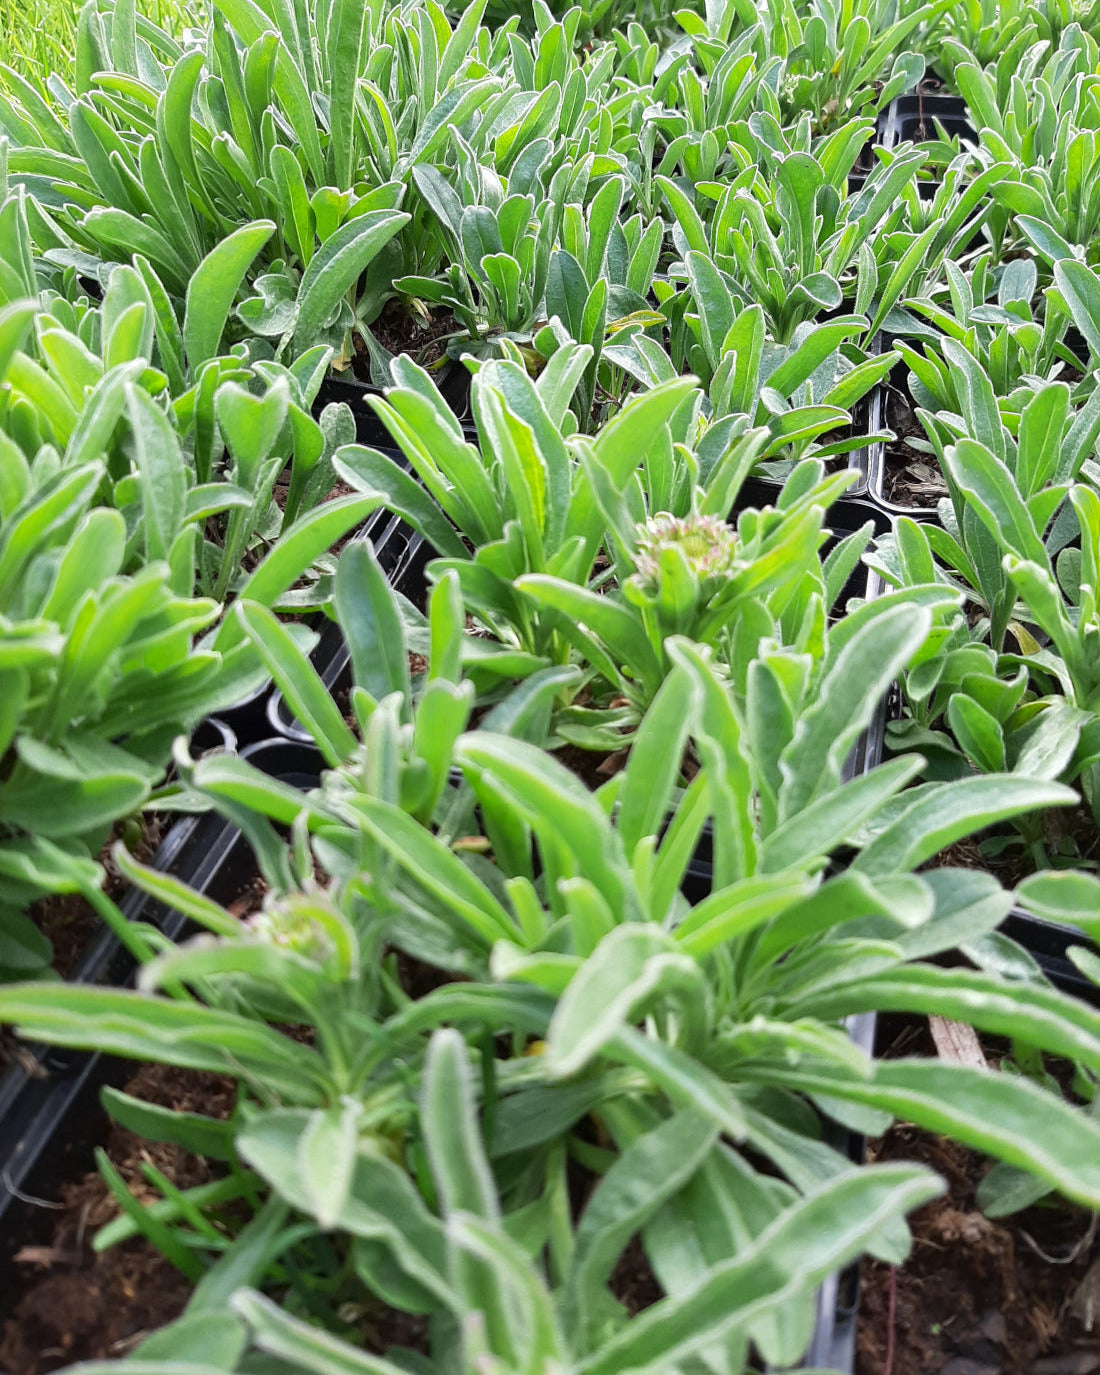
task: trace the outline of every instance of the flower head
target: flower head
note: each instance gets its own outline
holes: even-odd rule
[[[726,575],[733,569],[737,541],[734,532],[727,522],[717,516],[696,514],[680,518],[667,513],[659,513],[637,527],[638,539],[635,562],[640,581],[647,590],[655,591],[660,581],[660,557],[663,551],[676,546],[682,553],[690,569],[701,585]]]
[[[256,937],[273,945],[289,950],[317,964],[325,965],[336,951],[331,934],[318,918],[317,902],[295,901],[296,894],[278,899],[266,899],[262,910],[248,918],[246,924]]]

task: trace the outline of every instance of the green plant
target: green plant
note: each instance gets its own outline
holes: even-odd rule
[[[950,338],[982,367],[999,402],[1005,398],[1012,412],[1022,409],[1036,386],[1055,379],[1068,368],[1079,369],[1082,361],[1064,342],[1072,316],[1060,293],[1048,289],[1042,317],[1036,318],[1033,304],[1039,276],[1033,259],[1019,258],[1006,263],[996,279],[990,271],[990,255],[981,256],[968,276],[955,263],[945,263],[950,305],[927,298],[916,298],[904,304],[943,333],[924,345],[923,355],[899,340],[896,347],[911,369],[909,389],[917,405],[930,412],[964,413],[965,403],[959,393],[960,367],[950,365],[938,345],[940,337]],[[1092,391],[1087,379],[1079,391]]]
[[[408,1311],[436,1313],[433,1341],[454,1346],[454,1327],[506,1281],[495,1270],[453,1300],[445,1261],[458,1179],[477,1179],[490,1218],[508,1218],[507,1272],[541,1294],[542,1276],[561,1296],[562,1346],[586,1369],[620,1369],[626,1353],[652,1351],[664,1317],[781,1233],[780,1215],[871,1186],[820,1140],[808,1104],[864,1128],[900,1111],[1029,1170],[1083,1202],[1099,1196],[1093,1123],[1048,1093],[1015,1079],[932,1062],[866,1063],[835,1023],[870,1006],[965,1012],[974,1025],[1100,1065],[1100,1020],[1073,1000],[989,973],[920,964],[922,957],[959,945],[979,962],[1012,897],[986,875],[950,870],[910,873],[945,844],[994,819],[1073,798],[1057,785],[1000,777],[901,793],[920,763],[900,760],[847,780],[843,760],[887,683],[924,644],[943,591],[868,603],[835,627],[810,673],[805,645],[749,656],[746,681],[727,682],[697,645],[671,640],[675,669],[644,718],[625,770],[593,795],[534,743],[488,731],[441,734],[444,700],[457,703],[454,579],[433,593],[430,677],[442,694],[431,711],[396,682],[406,663],[372,664],[370,622],[385,618],[386,596],[376,587],[352,648],[373,691],[357,688],[352,704],[367,726],[362,753],[342,751],[304,665],[284,669],[338,765],[318,792],[297,795],[232,759],[182,760],[187,783],[238,820],[252,808],[293,826],[289,846],[246,820],[271,889],[261,913],[244,925],[204,898],[118,854],[125,875],[193,917],[212,934],[146,961],[140,993],[27,985],[0,993],[0,1014],[40,1039],[232,1073],[243,1087],[234,1120],[216,1125],[111,1096],[112,1112],[139,1129],[244,1161],[212,1195],[170,1196],[109,1229],[110,1240],[143,1230],[200,1282],[191,1315],[208,1321],[241,1283],[289,1282],[286,1317],[255,1300],[241,1301],[285,1333],[304,1339],[303,1314],[348,1337],[347,1297],[363,1290]],[[598,1293],[623,1242],[638,1229],[668,1299],[635,1327]],[[599,1264],[575,1271],[589,1244],[583,1217],[576,1242],[563,1210],[566,1149],[604,1177],[589,1230],[614,1206]],[[257,1178],[272,1192],[236,1242],[214,1246],[201,1210],[256,1196]],[[757,1308],[743,1317],[756,1344],[775,1359],[795,1359],[810,1310],[804,1289],[797,1321],[774,1329]],[[707,815],[714,817],[714,888],[695,908],[678,891]],[[402,988],[393,948],[466,979],[412,999]],[[740,1228],[712,1233],[690,1259],[676,1240],[693,1219],[757,1199]],[[858,1243],[897,1258],[902,1239],[875,1214]],[[587,1151],[574,1129],[596,1110],[615,1147]],[[617,1200],[643,1164],[657,1182],[640,1209]],[[346,553],[345,619],[371,565]],[[273,624],[241,604],[236,619],[274,652]],[[770,1156],[787,1180],[764,1185],[742,1153]],[[264,1024],[268,1019],[313,1027],[312,1044],[296,1044]],[[151,1344],[162,1360],[187,1336],[189,1319]],[[828,876],[829,855],[849,844],[858,852],[849,872]],[[1042,1113],[1059,1124],[1051,1146],[1024,1129]],[[740,1330],[723,1350],[721,1369],[743,1368]],[[423,789],[455,760],[466,784]],[[336,1227],[350,1245],[350,1268],[321,1236]],[[700,767],[686,783],[679,764],[691,739]],[[475,1107],[481,1107],[488,1159],[476,1149]],[[492,860],[470,831],[475,801]],[[493,1342],[514,1343],[520,1330],[494,1328]],[[480,1067],[478,1091],[462,1065],[465,1054]],[[735,1328],[725,1298],[717,1333]],[[533,1036],[546,1044],[542,1055],[521,1054]],[[442,1022],[462,1029],[430,1041]]]
[[[1000,174],[998,166],[982,171],[936,220],[916,232],[907,227],[904,189],[913,182],[924,155],[905,144],[874,168],[857,194],[837,187],[832,162],[786,140],[773,120],[760,144],[764,167],[749,166],[729,184],[705,187],[712,200],[704,220],[691,196],[673,179],[659,178],[672,215],[671,232],[680,260],[669,268],[669,283],[658,284],[658,297],[673,326],[673,360],[677,361],[677,320],[688,308],[703,313],[696,293],[705,262],[707,292],[713,296],[719,282],[739,306],[760,305],[777,342],[788,343],[796,326],[853,302],[856,314],[868,314],[867,337],[874,335],[904,295],[923,294],[923,284],[935,277],[944,258],[969,239],[989,210],[982,199]],[[840,169],[857,155],[858,142],[853,138],[835,144]],[[674,283],[683,281],[687,288],[676,293]]]
[[[1097,1015],[1071,999],[989,973],[921,965],[920,958],[959,944],[976,959],[1012,900],[990,877],[967,871],[909,872],[943,845],[994,819],[1073,797],[1057,785],[999,777],[902,794],[919,763],[899,760],[844,782],[843,758],[883,685],[928,634],[929,611],[897,601],[869,605],[833,633],[832,655],[786,743],[741,730],[741,707],[697,647],[673,642],[679,673],[650,709],[624,772],[593,796],[557,762],[524,740],[477,731],[459,737],[454,753],[478,802],[494,858],[489,864],[465,829],[437,834],[375,789],[384,768],[298,799],[234,761],[199,760],[189,781],[234,814],[247,797],[296,827],[285,861],[293,888],[271,891],[263,918],[244,928],[217,907],[120,855],[125,872],[217,933],[149,962],[142,981],[177,998],[91,989],[49,990],[31,985],[0,993],[0,1014],[42,1039],[230,1071],[264,1102],[220,1130],[221,1140],[238,1131],[244,1158],[266,1173],[249,1140],[298,1138],[307,1126],[354,1153],[361,1138],[387,1156],[407,1120],[405,1068],[440,1021],[545,1039],[545,1054],[503,1061],[482,1049],[483,1106],[500,1132],[498,1160],[532,1149],[531,1173],[510,1174],[512,1205],[539,1199],[562,1161],[549,1149],[596,1105],[618,1133],[632,1120],[614,1100],[638,1097],[646,1125],[688,1107],[743,1147],[770,1156],[801,1193],[844,1170],[844,1159],[815,1139],[814,1118],[777,1088],[806,1093],[826,1111],[864,1125],[898,1110],[1029,1169],[1080,1200],[1097,1193],[1090,1121],[1025,1083],[932,1062],[866,1063],[833,1022],[866,1007],[963,1009],[975,1025],[1098,1064]],[[312,1196],[303,1143],[275,1184],[320,1219],[341,1217],[352,1174],[325,1166]],[[392,947],[468,978],[410,1002],[367,952]],[[713,890],[694,908],[678,892],[688,858],[708,812],[716,818]],[[777,651],[751,675],[746,720],[760,719],[766,677],[778,684],[801,656]],[[259,1013],[316,1027],[313,1049],[294,1046],[256,1021]],[[1036,1148],[1019,1115],[1047,1111],[1058,1117],[1057,1147]],[[702,764],[676,806],[677,750],[692,735]],[[854,839],[860,847],[849,873],[825,876],[829,853]],[[306,835],[332,880],[327,893],[318,890]],[[206,1292],[240,1269],[227,1258]],[[360,1261],[375,1284],[380,1272],[369,1250]],[[654,1235],[656,1272],[670,1234]],[[207,1008],[179,995],[189,985],[200,989]],[[254,1254],[249,1273],[259,1276],[270,1260]],[[191,1130],[165,1116],[158,1131]],[[553,1228],[532,1233],[539,1252]],[[756,822],[743,802],[758,800]]]
[[[510,582],[524,571],[559,571],[580,584],[589,582],[603,541],[604,521],[587,473],[576,458],[579,447],[591,448],[599,464],[626,478],[638,464],[643,444],[667,458],[666,426],[673,416],[690,407],[693,378],[675,379],[632,400],[596,438],[585,441],[572,433],[577,423],[568,405],[592,355],[589,347],[570,344],[555,352],[534,381],[515,360],[483,362],[473,378],[472,399],[481,442],[481,453],[468,442],[428,375],[405,358],[394,361],[395,386],[372,404],[404,452],[420,484],[388,456],[351,445],[334,458],[338,472],[360,491],[378,493],[427,539],[459,577],[466,603],[502,639],[526,651],[560,658],[566,651],[553,616],[541,618],[518,598]],[[686,435],[688,419],[677,424]]]
[[[353,1139],[354,1121],[287,1109],[265,1114],[240,1135],[241,1150],[283,1199],[319,1220],[340,1216],[360,1292],[382,1292],[393,1309],[427,1315],[429,1354],[415,1357],[421,1370],[609,1372],[658,1370],[670,1360],[690,1370],[705,1354],[707,1367],[736,1375],[747,1368],[749,1341],[784,1363],[799,1356],[816,1284],[831,1270],[900,1226],[903,1213],[942,1187],[923,1167],[891,1165],[849,1170],[791,1202],[770,1182],[741,1172],[715,1130],[690,1109],[656,1120],[622,1106],[614,1118],[623,1149],[591,1191],[579,1224],[559,1227],[551,1247],[558,1263],[540,1264],[531,1220],[538,1210],[503,1208],[493,1172],[501,1164],[478,1118],[478,1097],[467,1048],[455,1030],[435,1033],[425,1059],[416,1130],[423,1159],[421,1177],[435,1204],[427,1207],[396,1163],[366,1142]],[[129,1361],[138,1372],[229,1371],[252,1368],[255,1357],[237,1365],[247,1348],[277,1359],[281,1370],[396,1375],[415,1354],[393,1347],[386,1358],[367,1354],[341,1323],[306,1321],[292,1312],[293,1294],[280,1307],[254,1290],[236,1287],[244,1266],[213,1291],[204,1279],[206,1302],[143,1343]],[[649,1253],[662,1257],[659,1233],[682,1219],[702,1220],[720,1197],[737,1206],[743,1240],[696,1277],[682,1259],[668,1296],[632,1320],[608,1291],[607,1281],[632,1232],[645,1228]],[[325,1146],[341,1151],[342,1177],[324,1182],[322,1198],[310,1186],[321,1174],[301,1167],[320,1145],[320,1123],[331,1124]],[[124,1369],[111,1362],[83,1367],[99,1373]],[[559,1271],[560,1282],[553,1285],[544,1270]]]
[[[517,1215],[503,1212],[493,1184],[492,1162],[477,1122],[477,1097],[465,1046],[457,1033],[440,1031],[429,1047],[420,1102],[420,1125],[440,1218],[418,1205],[413,1212],[423,1239],[413,1284],[408,1251],[392,1236],[373,1244],[375,1273],[387,1281],[396,1307],[430,1312],[431,1356],[416,1363],[421,1370],[602,1372],[664,1369],[671,1360],[688,1369],[701,1360],[732,1375],[746,1368],[750,1338],[776,1358],[796,1359],[804,1338],[804,1324],[791,1322],[792,1312],[806,1313],[817,1282],[940,1186],[921,1166],[883,1166],[851,1171],[786,1207],[764,1198],[749,1227],[756,1234],[724,1261],[708,1268],[705,1285],[685,1285],[629,1322],[605,1286],[632,1230],[653,1230],[673,1210],[701,1219],[708,1202],[724,1185],[732,1198],[736,1177],[714,1132],[689,1110],[641,1127],[620,1113],[619,1133],[633,1137],[591,1193],[578,1227],[560,1235],[562,1282],[553,1289],[530,1256],[527,1237],[516,1237]],[[403,1368],[295,1318],[256,1292],[242,1290],[230,1297],[224,1370],[236,1369],[235,1353],[250,1344],[303,1374],[338,1368],[367,1375],[394,1375]],[[271,1180],[310,1208],[295,1180],[293,1122],[285,1120],[279,1133],[257,1131],[247,1147]],[[379,1188],[401,1179],[392,1164],[364,1153],[349,1194],[365,1234],[377,1233]],[[147,1342],[135,1358],[143,1371],[145,1356],[189,1355],[195,1345],[195,1323],[186,1319]],[[684,1182],[696,1170],[708,1183],[692,1192]]]
[[[98,275],[100,266],[140,255],[159,295],[188,300],[189,315],[202,316],[200,356],[193,357],[190,334],[185,340],[192,368],[216,351],[242,282],[259,276],[254,260],[269,268],[262,297],[244,308],[244,322],[266,334],[290,334],[298,352],[332,330],[337,349],[356,318],[381,308],[385,291],[364,302],[354,290],[363,272],[409,217],[397,208],[404,192],[400,181],[363,184],[356,112],[357,54],[368,32],[377,40],[385,17],[380,5],[340,8],[337,21],[320,37],[289,19],[273,34],[258,13],[232,6],[236,32],[218,10],[203,46],[184,49],[146,22],[138,35],[132,6],[98,10],[93,3],[82,11],[75,93],[67,93],[63,115],[19,81],[0,107],[0,123],[10,137],[9,176],[27,189],[36,246],[44,256]],[[312,82],[323,96],[329,125],[321,124],[307,93]],[[460,34],[442,67],[456,70],[465,56]],[[139,74],[136,53],[156,77]],[[452,98],[445,113],[459,113]]]
[[[947,341],[944,352],[965,383],[972,414],[986,442],[962,436],[940,450],[952,500],[941,503],[942,529],[902,520],[878,545],[875,562],[892,585],[924,584],[933,579],[962,587],[989,612],[977,625],[958,615],[944,629],[940,652],[909,675],[904,686],[915,725],[895,727],[894,740],[904,748],[935,747],[940,768],[968,769],[1002,769],[1078,783],[1092,812],[1096,810],[1097,705],[1095,553],[1100,522],[1100,506],[1093,486],[1073,481],[1096,439],[1100,410],[1093,399],[1076,417],[1070,409],[1068,387],[1057,382],[1038,388],[1020,415],[1018,439],[1011,438],[1000,424],[991,386],[972,359]],[[1019,823],[1039,867],[1049,862],[1043,817]],[[943,717],[957,744],[927,733]]]
[[[319,493],[309,486],[325,444],[324,430],[302,409],[298,378],[273,366],[263,396],[254,396],[213,366],[208,381],[176,402],[187,421],[181,436],[163,399],[166,377],[149,365],[154,315],[138,273],[121,267],[112,277],[101,309],[74,307],[59,297],[11,304],[0,311],[0,472],[0,609],[5,707],[0,735],[0,864],[6,865],[2,976],[42,969],[50,950],[22,909],[50,891],[79,891],[110,921],[129,949],[143,944],[102,900],[100,867],[92,861],[113,825],[142,808],[163,773],[172,739],[218,708],[231,705],[261,684],[267,673],[249,644],[218,644],[222,598],[244,586],[259,600],[315,605],[327,593],[322,583],[303,579],[334,539],[378,504],[360,496],[305,515]],[[294,454],[287,508],[303,517],[283,521],[284,541],[248,574],[240,563],[268,522],[272,483]],[[325,359],[305,359],[305,384]],[[214,470],[226,444],[231,454],[224,473]],[[236,375],[254,385],[263,379],[237,368]]]
[[[769,437],[760,462],[771,460],[767,472],[780,476],[805,457],[832,458],[873,442],[875,436],[856,434],[850,427],[850,411],[888,374],[898,355],[893,352],[870,354],[848,340],[866,333],[866,316],[847,316],[820,323],[805,322],[795,327],[789,344],[777,344],[767,336],[764,310],[757,304],[740,308],[722,275],[704,255],[692,253],[687,261],[697,313],[685,312],[683,322],[699,342],[686,348],[686,360],[706,385],[711,420],[743,415],[752,425],[767,428]],[[607,358],[650,386],[676,375],[673,360],[641,332],[604,350]]]
[[[702,62],[707,63],[746,26],[751,26],[760,62],[775,55],[781,60],[771,101],[776,117],[786,122],[808,112],[822,131],[851,117],[875,112],[921,79],[925,60],[919,52],[901,50],[901,45],[920,28],[929,26],[949,8],[950,0],[903,8],[883,0],[858,0],[844,5],[837,0],[816,0],[807,13],[787,0],[768,0],[767,5],[726,0],[706,7],[705,17],[688,11],[676,16],[693,41]]]
[[[1027,86],[1032,78],[1034,62],[1046,63],[1054,52],[1074,45],[1086,52],[1089,41],[1096,38],[1100,29],[1100,12],[1091,0],[1045,0],[1041,5],[1023,6],[1014,1],[1006,5],[992,5],[989,0],[967,0],[944,9],[932,39],[935,66],[955,85],[960,65],[972,65],[1001,73],[1018,71]]]
[[[504,644],[554,663],[569,662],[572,648],[599,680],[588,690],[593,702],[569,728],[576,742],[613,750],[629,720],[620,707],[643,711],[668,671],[661,641],[670,633],[691,633],[717,646],[735,634],[742,598],[767,591],[776,609],[804,607],[812,585],[830,609],[860,551],[850,540],[823,572],[819,557],[825,507],[851,480],[843,473],[824,480],[819,463],[805,463],[774,511],[744,514],[726,539],[734,554],[722,577],[702,577],[671,548],[650,580],[636,578],[635,555],[646,521],[671,519],[723,529],[741,484],[772,438],[766,429],[749,430],[744,415],[713,423],[690,448],[698,395],[689,379],[667,378],[634,399],[593,439],[561,437],[566,404],[589,351],[568,346],[555,353],[535,383],[515,362],[484,363],[473,379],[473,400],[483,448],[477,458],[424,373],[403,359],[394,365],[399,385],[376,405],[428,492],[383,454],[353,447],[338,452],[335,466],[359,491],[385,493],[387,504],[420,531],[442,557],[429,568],[430,577],[456,572],[467,609]],[[613,568],[596,568],[607,530],[612,531]],[[777,447],[791,440],[781,427]]]
[[[714,483],[706,497],[683,504],[678,514],[644,508],[628,484],[617,489],[612,478],[591,475],[607,523],[616,584],[615,590],[585,588],[551,573],[532,572],[519,578],[515,586],[541,606],[561,612],[561,633],[611,686],[612,700],[641,713],[654,698],[670,671],[668,637],[682,634],[714,650],[717,661],[738,674],[745,670],[744,656],[755,653],[757,637],[775,633],[788,644],[821,627],[870,536],[870,526],[853,534],[823,563],[819,557],[826,507],[851,479],[845,472],[825,479],[819,464],[810,461],[788,480],[774,507],[744,510],[733,524],[722,514],[732,500],[722,484]],[[561,719],[557,729],[589,747],[614,748],[615,737],[597,729],[600,716],[586,712],[574,731]],[[615,730],[627,723],[615,717]]]
[[[1047,43],[1036,43],[1030,51],[1013,44],[992,73],[979,67],[971,57],[955,66],[954,78],[978,125],[984,162],[1002,167],[991,193],[1004,212],[988,221],[1001,257],[1022,240],[1048,262],[1090,254],[1100,219],[1100,161],[1093,113],[1097,42],[1072,23],[1053,51]]]

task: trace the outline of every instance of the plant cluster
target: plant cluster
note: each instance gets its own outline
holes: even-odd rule
[[[180,34],[137,14],[132,0],[88,0],[75,27],[72,70],[49,78],[5,67],[0,117],[0,1017],[35,1040],[229,1076],[238,1088],[227,1121],[104,1093],[117,1122],[216,1161],[216,1179],[186,1192],[150,1168],[154,1202],[139,1200],[100,1155],[120,1211],[95,1244],[145,1236],[195,1286],[186,1312],[126,1360],[131,1375],[724,1373],[798,1363],[824,1276],[865,1252],[898,1263],[910,1244],[904,1215],[940,1188],[927,1169],[852,1163],[840,1142],[904,1118],[992,1155],[991,1207],[1052,1192],[1100,1209],[1100,1126],[1045,1075],[1045,1054],[1074,1061],[1076,1097],[1092,1101],[1100,1068],[1100,1014],[1061,990],[999,928],[1015,904],[1093,935],[1100,924],[1100,388],[1096,14],[1058,1],[1008,14],[962,0],[721,0],[701,6],[353,0],[221,0]],[[219,812],[248,842],[263,888],[244,918],[136,858],[124,841],[141,809]],[[901,374],[948,492],[934,520],[876,525],[874,505],[844,505],[865,477],[870,393]],[[192,758],[194,726],[270,680],[317,745],[316,786],[294,787],[231,752]],[[1017,1073],[870,1055],[849,1036],[850,1020],[877,1011],[952,1016],[1012,1042]],[[135,989],[61,984],[32,911],[38,897],[82,893],[136,959]],[[967,101],[975,137],[882,142],[878,116],[932,67]],[[418,601],[393,588],[371,540],[344,536],[380,509],[423,544],[427,590]],[[104,864],[193,924],[178,942],[129,919],[103,888]],[[311,658],[320,627],[338,629],[349,663],[339,704]],[[618,1272],[626,1253],[661,1294],[635,1314]],[[886,759],[860,755],[899,682]],[[333,376],[357,379],[357,410],[321,401]],[[959,850],[980,848],[994,869],[957,866]]]

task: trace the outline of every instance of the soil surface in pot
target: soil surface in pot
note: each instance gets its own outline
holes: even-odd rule
[[[432,314],[428,323],[413,312],[402,308],[398,301],[390,301],[379,316],[370,329],[380,345],[393,355],[408,354],[422,367],[429,369],[445,357],[449,338],[458,333],[464,333],[451,312]],[[373,385],[370,356],[364,341],[357,333],[353,338],[355,354],[351,362],[351,369],[358,380],[367,385]]]
[[[45,1375],[79,1360],[115,1358],[125,1355],[152,1331],[179,1316],[189,1297],[193,1286],[147,1242],[135,1239],[97,1255],[90,1246],[97,1229],[117,1215],[118,1207],[98,1172],[92,1172],[60,1187],[60,1208],[43,1208],[40,1234],[27,1240],[14,1259],[20,1278],[3,1296],[0,1372],[4,1375]],[[179,1188],[186,1189],[211,1180],[215,1166],[173,1145],[148,1142],[112,1123],[103,1146],[130,1189],[145,1203],[158,1196],[145,1179],[141,1165],[151,1163]],[[235,1086],[229,1078],[157,1066],[142,1066],[126,1084],[125,1091],[148,1102],[225,1119],[235,1103]]]
[[[927,863],[924,868],[951,867],[972,868],[991,873],[1007,888],[1013,888],[1024,878],[1035,872],[1037,862],[1015,831],[1004,828],[993,828],[954,843]],[[1074,808],[1050,808],[1043,813],[1045,850],[1048,866],[1068,865],[1094,870],[1100,858],[1100,833],[1089,809],[1082,805]]]
[[[1087,1375],[1100,1369],[1100,1240],[1089,1212],[1063,1202],[1034,1207],[1005,1218],[987,1218],[978,1207],[976,1191],[992,1162],[958,1143],[899,1122],[867,1149],[870,1161],[915,1161],[933,1168],[947,1182],[947,1192],[909,1217],[914,1246],[906,1263],[897,1269],[866,1257],[862,1263],[856,1375]],[[887,1054],[935,1053],[926,1024],[898,1018],[902,1025]],[[981,1044],[992,1065],[1006,1052],[1005,1042],[982,1037]],[[1070,1066],[1048,1060],[1050,1071],[1068,1083]]]
[[[935,456],[914,447],[910,441],[927,442],[927,436],[915,413],[908,391],[888,384],[886,388],[884,414],[885,425],[894,432],[896,438],[884,446],[883,496],[887,501],[900,506],[934,509],[940,499],[949,494]]]
[[[88,942],[102,927],[102,919],[80,894],[46,896],[35,903],[29,913],[53,945],[54,967],[63,979],[71,977]],[[170,818],[164,814],[143,813],[141,835],[131,852],[143,864],[149,864],[170,823]],[[112,857],[111,851],[121,832],[121,826],[116,826],[97,858],[105,873],[104,892],[116,901],[127,886]]]

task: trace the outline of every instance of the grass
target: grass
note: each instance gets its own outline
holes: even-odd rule
[[[0,0],[0,62],[40,88],[52,73],[68,81],[72,72],[77,26],[82,5],[81,0]],[[139,0],[139,11],[177,37],[186,26],[204,22],[202,8],[183,0]]]

